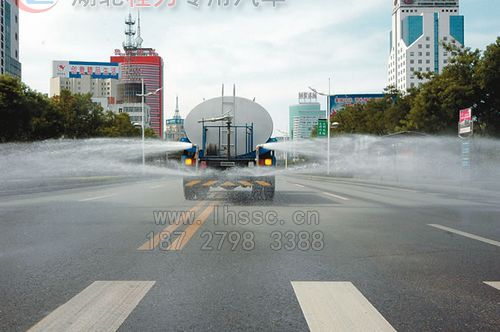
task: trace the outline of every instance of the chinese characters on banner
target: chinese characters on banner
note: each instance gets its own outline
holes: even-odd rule
[[[210,7],[214,6],[221,7],[237,7],[246,3],[256,8],[262,4],[265,5],[271,5],[276,8],[278,4],[284,3],[288,0],[73,0],[72,5],[75,7],[119,7],[128,6],[132,8],[155,8],[166,7],[170,8],[175,7],[180,3],[184,3],[189,6],[197,8],[204,7]]]

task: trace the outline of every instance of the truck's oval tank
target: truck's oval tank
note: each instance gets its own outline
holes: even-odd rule
[[[253,142],[250,151],[255,150],[258,145],[267,143],[273,132],[273,124],[271,116],[262,106],[251,100],[239,97],[219,97],[205,101],[197,106],[190,112],[185,121],[185,130],[190,142],[196,145],[201,149],[203,146],[203,128],[201,120],[205,120],[219,118],[229,114],[233,115],[232,126],[251,126],[253,123]],[[227,151],[227,121],[219,121],[217,122],[206,122],[205,126],[222,126],[221,135],[219,135],[219,128],[209,128],[207,132],[206,144],[219,147],[220,151]],[[236,134],[236,129],[231,130],[231,156],[240,156],[249,152],[246,144],[248,143],[244,128],[239,128]]]

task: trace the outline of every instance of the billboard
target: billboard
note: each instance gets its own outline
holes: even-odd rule
[[[74,78],[80,78],[84,75],[89,75],[93,79],[120,79],[120,67],[118,63],[106,62],[92,62],[70,61],[53,61],[53,77]]]
[[[376,99],[380,99],[384,98],[385,94],[345,94],[343,95],[336,95],[330,96],[330,114],[334,114],[339,111],[348,106],[368,103],[368,101]]]
[[[473,131],[473,125],[472,110],[473,109],[469,108],[468,109],[460,110],[459,115],[459,135],[467,134],[471,134]]]

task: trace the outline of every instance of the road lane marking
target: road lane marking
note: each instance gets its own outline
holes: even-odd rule
[[[305,186],[298,184],[293,184],[296,186],[302,188],[307,188]]]
[[[154,185],[156,186],[151,186],[150,189],[159,189],[164,187],[167,185]]]
[[[30,329],[27,332],[50,331],[54,332],[63,331],[106,331],[110,332],[117,331],[122,324],[139,303],[150,290],[156,282],[153,281],[96,281],[80,293],[51,313]]]
[[[486,284],[492,287],[498,289],[496,290],[500,290],[500,282],[498,281],[490,281],[488,282],[483,282]]]
[[[116,194],[109,194],[111,195],[107,195],[101,196],[93,197],[85,199],[79,200],[79,202],[85,202],[99,200],[112,197],[116,196]]]
[[[194,224],[189,226],[185,231],[183,235],[179,237],[171,244],[167,250],[172,251],[179,251],[183,249],[193,236],[198,230],[205,222],[215,209],[215,205],[211,205],[205,209],[199,216]]]
[[[500,242],[472,234],[461,231],[451,228],[436,224],[428,224],[428,226],[429,226],[460,235],[466,237],[483,242],[489,244],[499,247],[500,247]]]
[[[327,192],[322,192],[324,195],[331,196],[331,197],[346,201],[349,201],[349,199],[345,197],[334,194]]]
[[[395,330],[376,309],[351,282],[291,282],[296,295],[311,332],[322,331],[395,331]]]
[[[207,203],[202,201],[189,210],[188,212],[184,213],[170,225],[168,226],[160,232],[154,235],[152,239],[146,242],[140,247],[136,250],[141,251],[152,251],[156,249],[160,244],[163,236],[168,236],[177,230],[177,228],[184,224],[192,213],[196,213]]]

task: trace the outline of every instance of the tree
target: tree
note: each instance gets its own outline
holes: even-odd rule
[[[2,119],[0,122],[0,141],[4,142],[9,141],[22,141],[28,139],[31,135],[31,126],[30,122],[32,117],[32,110],[36,107],[27,96],[30,92],[29,88],[16,78],[6,75],[0,77],[0,118]]]
[[[479,85],[483,96],[482,100],[478,103],[474,113],[477,117],[480,132],[485,135],[500,136],[500,37],[498,37],[495,43],[488,46],[484,53],[483,58],[477,69],[477,76],[479,79]]]
[[[479,50],[462,49],[455,46],[448,45],[444,47],[450,52],[456,54],[451,60],[449,65],[444,68],[442,74],[433,74],[424,78],[430,79],[422,85],[420,89],[414,91],[415,94],[411,109],[408,115],[406,123],[407,129],[436,134],[441,133],[453,133],[457,131],[458,117],[458,110],[473,106],[480,97],[479,81],[475,72],[475,68],[481,60],[481,55]]]

